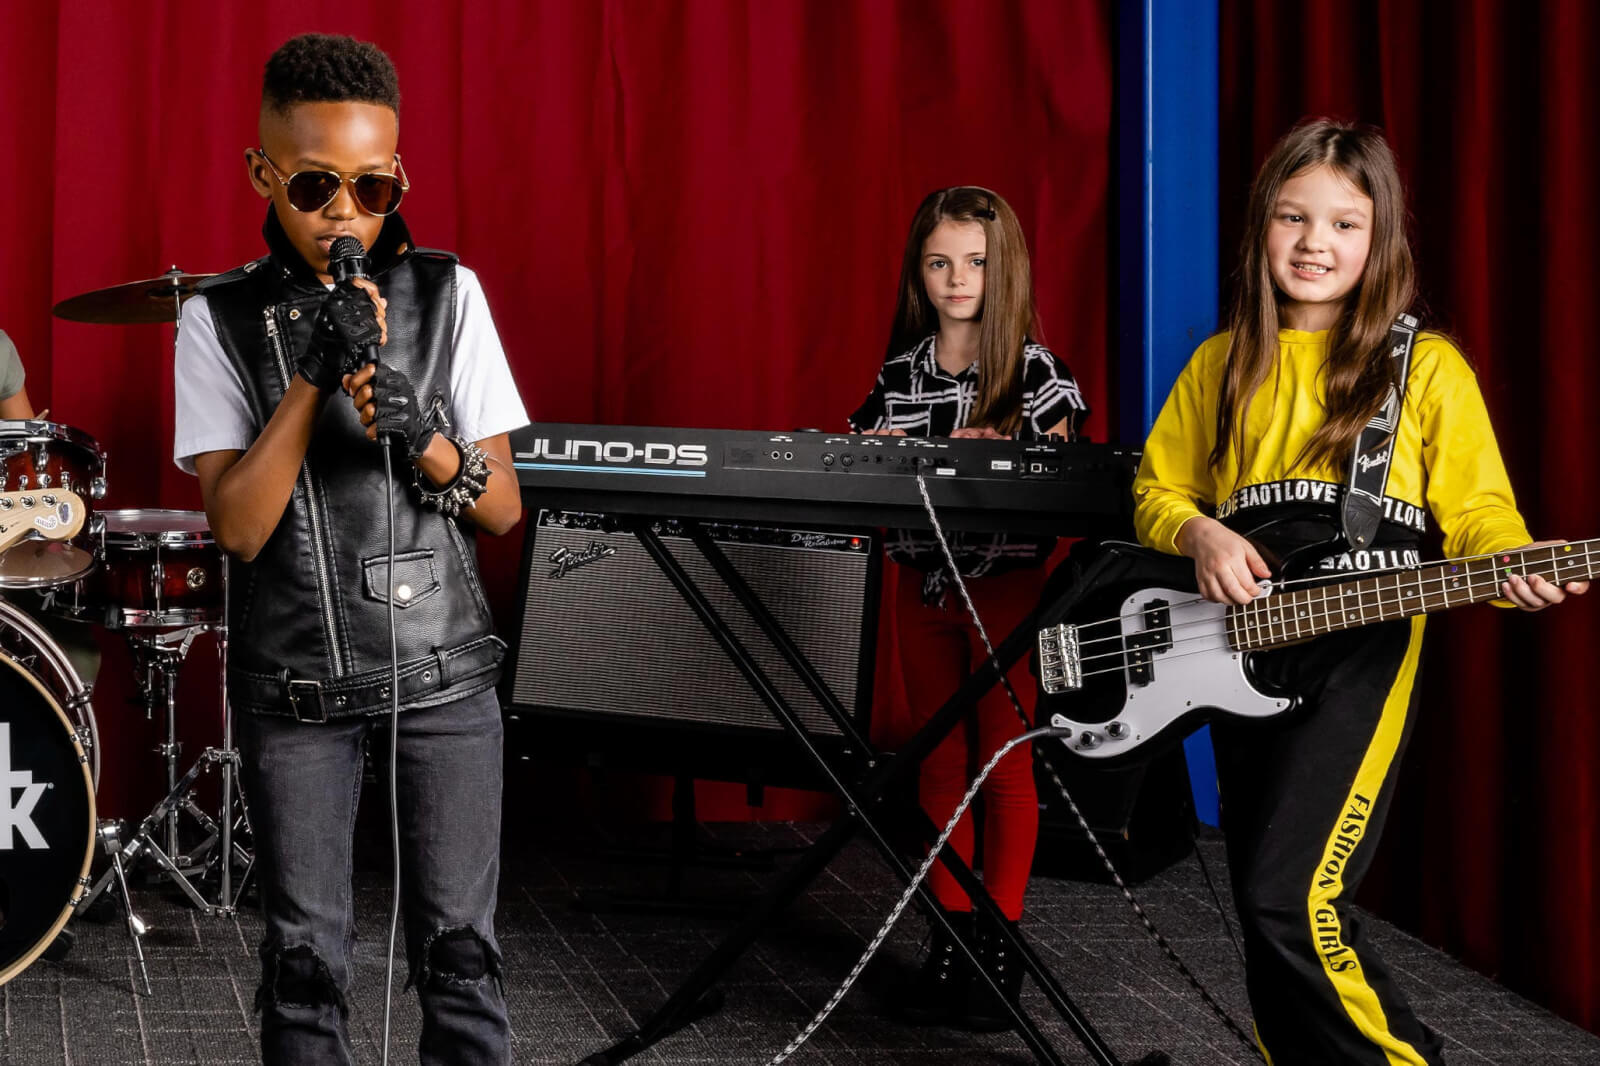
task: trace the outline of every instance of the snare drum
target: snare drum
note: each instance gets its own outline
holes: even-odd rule
[[[110,628],[166,628],[222,622],[223,611],[223,558],[211,535],[204,512],[160,509],[133,509],[99,512],[105,526],[100,537],[100,568],[52,597],[49,610],[69,617],[101,623]]]
[[[95,813],[93,785],[85,744],[93,729],[74,727],[54,689],[56,679],[30,671],[25,662],[52,664],[62,656],[42,630],[14,606],[0,602],[0,640],[12,654],[0,655],[0,801],[6,805],[6,816],[0,823],[0,944],[0,985],[22,971],[53,941],[86,891],[94,837]],[[77,715],[89,715],[86,699],[71,709]]]
[[[24,420],[0,420],[0,492],[64,489],[79,495],[87,509],[106,494],[105,454],[92,437],[70,426],[36,419]],[[94,568],[98,523],[92,519],[92,515],[78,535],[69,540],[26,540],[0,553],[0,588],[38,588],[58,585],[81,578]]]

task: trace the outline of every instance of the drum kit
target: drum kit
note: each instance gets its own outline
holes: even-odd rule
[[[0,665],[0,985],[52,948],[71,944],[67,923],[103,894],[118,894],[146,995],[151,993],[141,940],[148,928],[135,913],[128,873],[148,861],[205,914],[232,916],[248,881],[254,858],[243,842],[249,828],[225,687],[228,562],[211,537],[204,513],[161,509],[95,510],[106,493],[106,455],[91,436],[73,427],[40,419],[0,421]],[[91,694],[94,678],[83,678],[56,637],[75,626],[49,625],[59,619],[102,626],[127,638],[146,717],[165,711],[164,741],[159,745],[168,791],[129,835],[120,821],[95,819],[101,752]],[[85,293],[57,304],[56,316],[91,323],[174,322],[200,276],[174,270],[160,277]],[[220,747],[208,747],[184,772],[177,734],[176,677],[196,637],[214,633],[219,657]],[[196,800],[196,780],[213,767],[219,768],[220,798],[212,811]],[[97,842],[109,859],[99,879],[89,877]]]

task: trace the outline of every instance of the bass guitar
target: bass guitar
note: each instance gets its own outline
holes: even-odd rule
[[[1206,720],[1220,716],[1257,720],[1284,713],[1296,704],[1294,695],[1270,690],[1252,675],[1251,653],[1292,645],[1330,633],[1501,598],[1500,585],[1512,575],[1539,576],[1559,584],[1593,579],[1600,571],[1600,539],[1445,560],[1425,567],[1388,571],[1353,580],[1290,589],[1270,585],[1248,605],[1228,605],[1202,600],[1193,590],[1191,561],[1140,549],[1119,549],[1124,556],[1144,555],[1143,571],[1164,570],[1175,586],[1189,573],[1188,589],[1132,579],[1109,582],[1077,601],[1067,620],[1038,632],[1039,674],[1051,725],[1073,730],[1065,744],[1075,753],[1091,759],[1116,760],[1159,742],[1180,738]]]
[[[89,511],[80,497],[71,490],[46,489],[0,492],[0,552],[8,549],[20,541],[28,538],[55,541],[72,539],[81,530]]]

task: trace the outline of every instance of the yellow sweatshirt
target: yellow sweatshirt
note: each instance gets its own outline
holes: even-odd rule
[[[1143,544],[1177,555],[1176,535],[1185,521],[1205,513],[1223,519],[1259,507],[1298,503],[1336,517],[1348,475],[1347,462],[1337,469],[1296,460],[1325,415],[1323,370],[1328,333],[1280,330],[1279,364],[1252,399],[1245,421],[1246,460],[1230,450],[1215,470],[1207,465],[1215,441],[1217,405],[1230,334],[1213,336],[1198,348],[1172,388],[1147,441],[1135,485],[1137,534]],[[1430,513],[1443,533],[1446,556],[1476,555],[1524,545],[1532,540],[1518,511],[1475,375],[1455,346],[1436,334],[1421,333],[1416,341],[1385,496],[1385,520],[1425,534]]]

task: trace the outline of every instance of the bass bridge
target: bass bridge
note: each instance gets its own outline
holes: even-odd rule
[[[1037,639],[1040,661],[1040,672],[1043,689],[1047,694],[1054,695],[1077,690],[1082,687],[1082,669],[1077,626],[1064,623],[1040,629]]]

